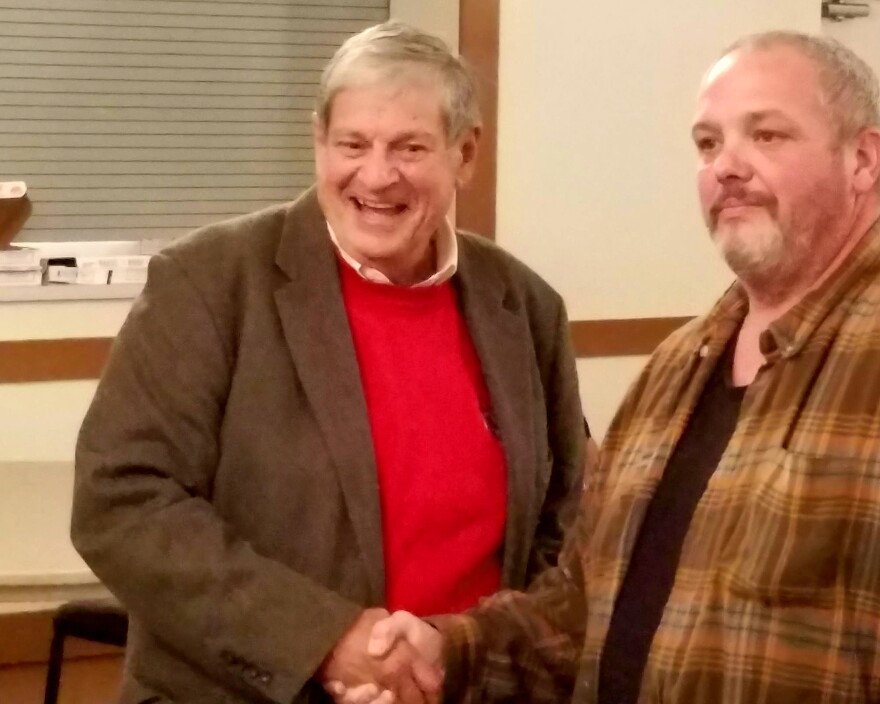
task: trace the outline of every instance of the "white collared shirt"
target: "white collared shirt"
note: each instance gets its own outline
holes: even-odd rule
[[[448,220],[444,220],[437,233],[435,240],[437,269],[435,273],[423,281],[416,283],[412,287],[425,287],[438,285],[450,279],[456,273],[458,257],[457,241],[453,227]],[[345,251],[341,246],[334,231],[328,222],[327,227],[331,240],[345,263],[352,267],[361,277],[375,283],[393,285],[389,278],[379,270],[360,263]]]

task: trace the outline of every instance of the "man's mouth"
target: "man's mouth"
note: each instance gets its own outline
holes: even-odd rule
[[[401,214],[408,209],[405,204],[368,200],[356,197],[352,197],[350,200],[360,212],[367,214],[373,214],[383,216],[395,216]]]
[[[742,193],[744,194],[731,195],[721,198],[714,203],[711,209],[711,214],[714,220],[719,219],[722,215],[726,215],[734,217],[755,208],[767,210],[771,210],[772,200],[759,194],[754,194]]]

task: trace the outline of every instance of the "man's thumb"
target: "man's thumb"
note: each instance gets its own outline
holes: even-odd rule
[[[399,638],[405,635],[399,625],[393,621],[394,616],[389,616],[379,621],[373,626],[367,647],[367,652],[370,656],[380,658],[386,656],[391,650]]]
[[[407,636],[407,619],[414,616],[402,611],[398,611],[375,623],[370,634],[370,639],[367,645],[367,653],[375,658],[382,658],[387,655],[398,641]]]

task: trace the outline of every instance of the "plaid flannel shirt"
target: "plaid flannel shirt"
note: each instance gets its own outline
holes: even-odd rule
[[[880,224],[876,224],[834,274],[762,334],[760,344],[767,361],[745,393],[738,424],[698,506],[684,543],[674,586],[652,644],[641,686],[640,703],[735,704],[790,704],[880,702]],[[615,600],[650,499],[711,371],[746,313],[747,301],[736,283],[706,316],[677,331],[659,347],[621,406],[605,441],[600,469],[589,476],[577,522],[569,532],[559,566],[543,574],[527,595],[504,591],[464,616],[442,617],[437,623],[447,636],[445,702],[595,702],[599,660]]]

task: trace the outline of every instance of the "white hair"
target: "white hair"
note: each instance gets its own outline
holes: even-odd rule
[[[352,86],[423,80],[426,76],[436,79],[442,91],[441,109],[447,135],[450,139],[456,139],[469,129],[480,126],[481,120],[477,98],[476,83],[472,72],[461,57],[455,55],[441,39],[398,21],[391,20],[371,27],[348,39],[336,52],[322,73],[316,101],[316,116],[325,128],[329,123],[333,100],[339,91]]]

